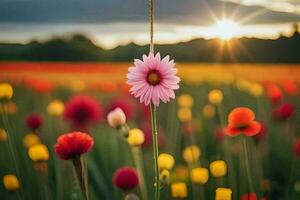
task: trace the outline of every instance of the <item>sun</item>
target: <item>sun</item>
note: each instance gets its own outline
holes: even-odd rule
[[[238,32],[238,24],[233,21],[234,20],[228,19],[224,19],[217,21],[212,27],[212,34],[221,39],[225,40],[229,40],[236,36]]]

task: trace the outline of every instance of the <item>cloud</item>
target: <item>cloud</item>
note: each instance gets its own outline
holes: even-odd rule
[[[146,22],[148,19],[148,1],[144,0],[37,0],[0,0],[0,22],[6,22],[11,23],[15,22],[22,23],[100,23],[123,22]],[[234,17],[236,19],[242,19],[243,23],[248,24],[278,23],[300,21],[300,15],[296,12],[283,12],[283,10],[273,9],[267,6],[270,0],[253,0],[256,4],[249,4],[250,0],[232,0],[228,1],[210,0],[156,0],[155,10],[156,14],[156,19],[160,22],[193,25],[209,25],[213,23],[216,18],[221,18],[225,15]],[[283,1],[274,0],[279,3]],[[265,2],[264,4],[257,2]]]
[[[300,14],[300,1],[298,0],[224,0],[222,1],[228,2],[232,2],[237,3],[248,6],[251,5],[262,6],[269,9],[274,11],[285,12],[289,13]]]

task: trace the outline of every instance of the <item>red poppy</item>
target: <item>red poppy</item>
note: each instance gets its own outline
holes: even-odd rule
[[[57,142],[54,147],[54,149],[55,153],[59,155],[61,159],[66,160],[68,160],[76,157],[86,153],[91,149],[94,143],[93,139],[89,134],[81,132],[70,132],[72,133],[67,133],[62,135],[58,137]]]
[[[252,136],[256,134],[260,131],[261,126],[259,122],[255,121],[254,122],[255,116],[254,112],[250,109],[245,107],[238,107],[231,111],[231,112],[228,117],[228,124],[226,132],[227,135],[232,136],[236,136],[242,133],[247,136]]]
[[[64,113],[64,117],[72,123],[73,128],[84,130],[86,130],[87,126],[94,122],[97,122],[101,120],[102,114],[101,104],[94,98],[90,96],[84,95],[80,95],[78,96],[74,96],[66,103]]]
[[[282,97],[282,92],[280,88],[275,84],[274,83],[270,83],[268,84],[267,84],[266,88],[267,94],[272,103],[276,103],[280,101],[281,101]]]
[[[257,197],[255,193],[251,192],[250,193],[242,195],[241,200],[257,200]]]
[[[36,113],[32,113],[28,115],[27,115],[26,119],[26,123],[27,127],[33,130],[35,130],[39,128],[43,123],[43,117],[40,115]]]
[[[53,90],[53,86],[51,82],[47,80],[43,79],[33,78],[28,78],[25,83],[28,88],[42,94],[48,94]]]
[[[283,103],[285,104],[282,104],[272,110],[272,118],[276,120],[285,120],[291,117],[294,111],[294,108],[292,104],[288,103]]]
[[[294,152],[296,156],[300,156],[300,138],[296,139],[296,140],[294,144]]]
[[[133,101],[126,97],[121,97],[113,100],[112,101],[108,107],[107,112],[108,113],[113,110],[117,108],[118,107],[122,109],[125,115],[127,120],[133,119],[135,115],[134,110],[134,105]]]
[[[126,191],[131,190],[137,187],[139,183],[138,174],[136,170],[134,168],[130,167],[124,167],[119,169],[114,173],[113,178],[113,182],[114,186],[122,190]]]
[[[287,81],[282,81],[281,83],[282,87],[286,93],[292,96],[296,96],[298,93],[298,87],[296,83],[295,82],[290,80],[285,80]]]

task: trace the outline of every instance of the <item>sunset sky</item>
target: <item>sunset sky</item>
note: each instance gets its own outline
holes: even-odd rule
[[[54,35],[57,36],[72,33],[84,33],[91,37],[95,43],[106,48],[111,48],[116,46],[133,42],[140,44],[144,44],[148,42],[148,33],[149,29],[148,20],[148,0],[0,0],[0,41],[17,42],[25,43],[32,39],[44,40]],[[224,1],[216,0],[156,0],[155,5],[156,20],[155,35],[155,42],[162,43],[172,43],[180,41],[185,41],[200,37],[207,38],[219,38],[228,39],[232,37],[239,37],[243,36],[269,38],[276,38],[280,34],[291,35],[292,23],[296,22],[300,22],[300,0],[228,0]]]

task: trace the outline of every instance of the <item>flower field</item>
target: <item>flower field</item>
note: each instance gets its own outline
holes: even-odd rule
[[[139,103],[148,101],[147,95],[141,99],[134,98],[129,91],[138,81],[140,71],[132,72],[137,76],[126,75],[132,63],[62,63],[0,62],[0,178],[1,182],[0,199],[33,199],[58,200],[62,199],[147,200],[155,199],[157,194],[155,188],[159,190],[160,199],[221,200],[275,200],[279,199],[292,200],[300,199],[300,93],[299,89],[300,75],[300,66],[285,64],[270,65],[266,64],[213,64],[177,63],[180,89],[176,89],[177,79],[173,77],[169,78],[169,88],[174,88],[176,97],[172,101],[172,92],[158,93],[157,99],[149,99],[150,104],[156,108]],[[153,68],[147,80],[150,85],[157,85],[161,80],[160,75],[169,71],[167,69],[159,73]],[[153,160],[155,153],[152,148],[153,144],[158,147],[158,158]],[[151,131],[157,129],[157,144]],[[136,87],[136,97],[141,91]],[[131,80],[130,85],[126,84],[127,78]],[[158,169],[153,164],[157,162]],[[157,120],[157,124],[150,123]]]

